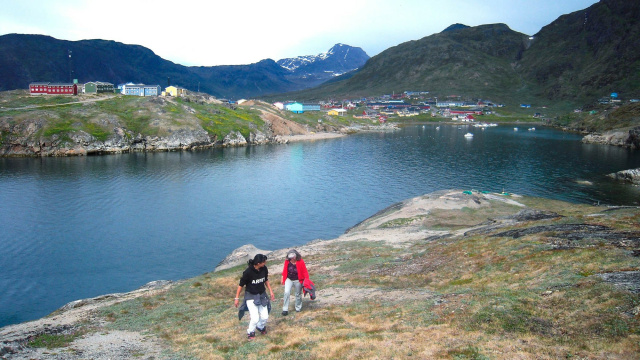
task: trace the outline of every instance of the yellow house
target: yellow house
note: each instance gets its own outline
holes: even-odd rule
[[[343,116],[346,111],[347,110],[341,109],[333,109],[329,111],[328,112],[327,114],[331,116]]]
[[[175,97],[181,96],[185,96],[187,94],[187,90],[182,88],[180,88],[173,86],[169,86],[165,89],[164,93],[167,95]]]

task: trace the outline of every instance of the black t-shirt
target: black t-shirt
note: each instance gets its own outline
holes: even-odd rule
[[[246,291],[252,294],[260,294],[265,292],[265,283],[268,279],[268,270],[266,265],[257,271],[254,266],[250,265],[243,273],[238,286],[246,286],[245,292]]]

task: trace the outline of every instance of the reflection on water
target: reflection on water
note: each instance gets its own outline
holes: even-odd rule
[[[428,125],[404,128],[396,132],[363,134],[316,142],[210,150],[197,152],[145,153],[69,158],[0,159],[0,245],[4,251],[0,255],[0,326],[43,316],[72,300],[113,292],[129,291],[153,280],[186,278],[213,270],[219,261],[236,247],[250,243],[264,250],[291,247],[319,238],[336,238],[348,228],[395,202],[437,190],[455,188],[517,193],[585,203],[639,204],[639,188],[612,182],[603,175],[620,170],[640,167],[638,152],[607,146],[581,144],[579,136],[547,129],[514,132],[512,127],[491,128],[483,131],[468,127],[441,126],[439,131]],[[465,132],[474,132],[473,140],[464,139]]]

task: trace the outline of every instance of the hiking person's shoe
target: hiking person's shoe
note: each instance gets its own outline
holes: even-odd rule
[[[252,333],[248,333],[247,338],[248,340],[252,340],[255,339],[255,332],[250,332]]]
[[[266,335],[267,334],[267,330],[266,325],[263,329],[257,328],[257,329],[262,335]]]
[[[289,315],[288,314],[288,311],[282,311],[282,315],[285,316]]]

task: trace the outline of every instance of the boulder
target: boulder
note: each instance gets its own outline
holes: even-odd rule
[[[243,135],[238,131],[237,131],[229,133],[225,138],[224,137],[223,144],[225,146],[246,146],[247,142]]]
[[[269,142],[269,138],[263,133],[261,131],[255,130],[254,131],[250,133],[250,137],[249,142],[252,145],[256,145],[265,144]]]
[[[631,169],[620,171],[615,173],[609,174],[607,176],[619,181],[628,182],[635,184],[640,185],[640,168],[636,168],[638,169]]]
[[[219,263],[213,272],[231,268],[243,264],[247,264],[248,260],[253,258],[256,254],[260,254],[269,255],[272,251],[265,250],[261,250],[250,244],[246,244],[236,249]]]

